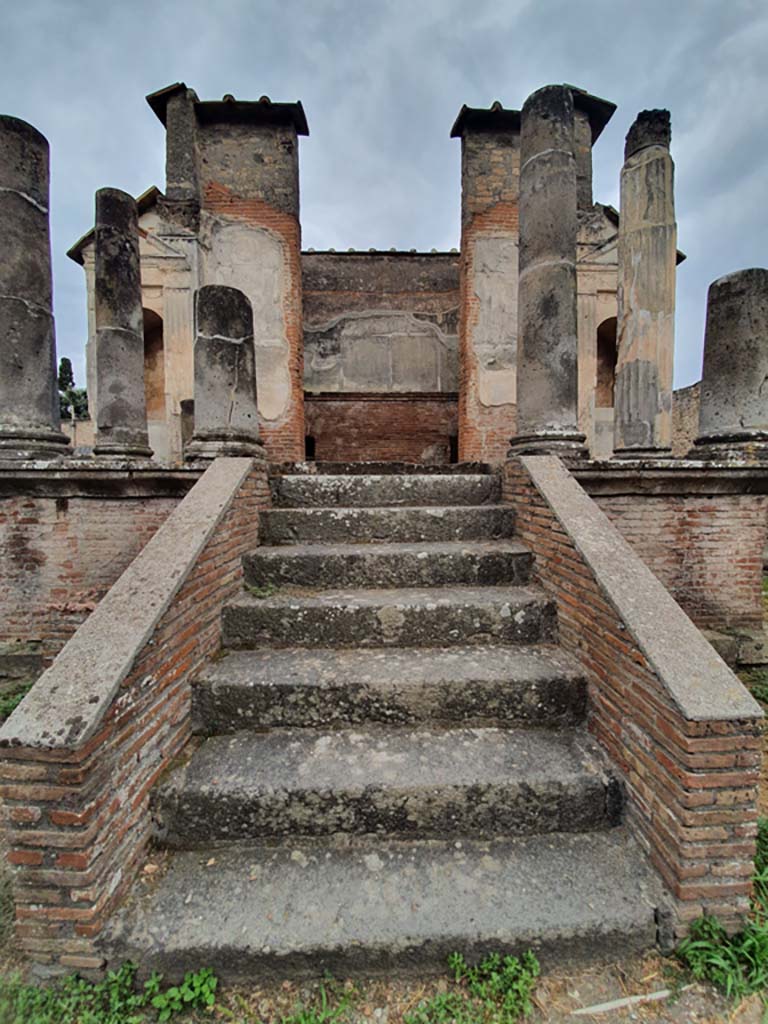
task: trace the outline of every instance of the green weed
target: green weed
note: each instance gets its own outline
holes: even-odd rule
[[[161,975],[153,974],[140,991],[136,985],[136,965],[127,962],[117,971],[110,972],[100,982],[90,982],[74,975],[64,978],[60,983],[49,986],[37,986],[24,983],[16,975],[9,978],[0,977],[0,1021],[4,1024],[144,1024],[151,1021],[165,1022],[181,1012],[209,1008],[214,1005],[217,979],[209,969],[188,973],[181,984],[164,989],[161,985]]]
[[[268,582],[262,586],[259,586],[251,584],[244,584],[245,589],[250,595],[255,597],[258,599],[266,599],[274,595],[278,589],[277,585],[271,582]]]
[[[13,691],[0,695],[0,721],[6,719],[13,712],[24,697],[30,691],[34,681],[21,683]]]
[[[530,1013],[533,1009],[531,997],[540,969],[538,961],[532,951],[526,951],[521,958],[491,954],[475,967],[470,967],[460,953],[451,954],[448,963],[457,987],[444,993],[440,993],[418,1006],[414,1012],[404,1017],[404,1024],[512,1024]]]
[[[739,1000],[755,992],[768,993],[768,819],[761,819],[758,824],[757,854],[755,859],[754,890],[752,916],[743,929],[730,937],[720,922],[712,916],[701,917],[692,924],[689,936],[678,947],[677,956],[697,980],[707,980],[733,1000]]]

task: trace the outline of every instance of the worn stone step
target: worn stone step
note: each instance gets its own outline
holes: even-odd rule
[[[454,475],[495,473],[499,471],[487,463],[477,462],[466,462],[443,464],[426,464],[420,463],[371,461],[365,462],[334,462],[314,461],[294,463],[275,464],[269,468],[273,477],[281,475],[386,475]]]
[[[644,856],[622,827],[603,833],[546,835],[515,839],[443,841],[326,840],[274,845],[248,845],[173,854],[168,872],[155,887],[136,896],[111,922],[100,944],[113,967],[129,959],[139,963],[143,972],[158,970],[174,982],[203,963],[228,982],[321,977],[327,970],[337,977],[399,973],[445,973],[448,954],[460,949],[471,962],[492,950],[519,954],[531,947],[546,967],[622,957],[654,947],[656,936],[654,912],[662,897]]]
[[[514,531],[514,510],[509,506],[430,507],[270,509],[260,513],[260,538],[264,544],[359,542],[424,542],[489,540],[510,537]]]
[[[318,507],[461,506],[474,506],[497,503],[500,499],[500,477],[496,474],[423,475],[418,474],[386,475],[326,475],[311,476],[291,475],[273,478],[271,482],[273,501],[276,506],[296,508]]]
[[[173,771],[153,794],[153,813],[160,840],[173,847],[194,846],[211,842],[284,836],[314,836],[338,833],[420,837],[518,835],[557,831],[584,831],[617,825],[621,811],[621,791],[596,745],[580,730],[545,730],[482,728],[441,728],[419,727],[335,730],[274,730],[263,734],[247,731],[207,738],[186,763]]]
[[[526,725],[554,728],[581,723],[586,707],[586,682],[580,666],[557,646],[510,647],[396,648],[355,650],[315,648],[231,652],[207,666],[192,686],[192,706],[196,731],[211,734],[272,727],[341,727],[371,723],[404,724],[422,722],[440,723]]]
[[[260,588],[268,584],[319,588],[328,587],[407,587],[414,586],[523,584],[529,580],[532,558],[530,551],[517,540],[469,542],[362,544],[310,544],[260,547],[243,561],[246,583]]]
[[[268,646],[376,647],[383,646],[423,646],[498,643],[534,643],[554,640],[556,635],[556,607],[537,586],[514,587],[444,587],[399,589],[331,590],[309,595],[285,591],[263,599],[246,592],[222,609],[223,646],[233,648]]]

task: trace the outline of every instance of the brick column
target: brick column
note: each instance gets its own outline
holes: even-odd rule
[[[49,147],[47,141],[31,124],[3,115],[0,119],[0,230],[3,244],[0,253],[0,459],[50,459],[68,453],[68,438],[61,432],[56,377],[55,333],[52,306],[52,287],[49,219]]]
[[[509,437],[515,431],[516,401],[518,230],[519,149],[520,111],[505,109],[497,102],[489,109],[462,108],[450,134],[462,139],[462,222],[460,275],[459,374],[459,460],[501,463],[506,455]]]
[[[671,119],[667,110],[641,111],[626,137],[624,166],[622,170],[618,254],[618,323],[614,434],[615,454],[626,457],[671,456],[671,430],[674,341],[676,230],[674,207],[674,166],[669,152]]]
[[[197,286],[222,285],[237,288],[247,296],[254,313],[255,351],[261,436],[271,461],[292,461],[304,458],[303,361],[303,327],[301,285],[301,236],[299,211],[298,137],[309,133],[301,103],[273,103],[266,95],[257,101],[241,101],[228,94],[220,101],[202,101],[181,82],[146,98],[167,130],[167,195],[163,203],[166,218],[196,233],[202,248]]]

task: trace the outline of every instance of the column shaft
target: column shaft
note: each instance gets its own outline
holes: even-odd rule
[[[32,126],[16,118],[1,116],[0,121],[0,229],[3,243],[0,253],[0,459],[49,459],[68,453],[68,439],[60,430],[52,292],[49,216],[49,147],[46,139]]]
[[[576,238],[577,234],[577,183],[574,144],[574,108],[571,90],[564,86],[547,86],[530,95],[522,110],[520,189],[520,254],[517,387],[518,409],[517,435],[512,439],[512,455],[530,451],[584,454],[584,437],[578,429]]]
[[[96,366],[98,396],[95,454],[135,458],[147,458],[153,455],[148,440],[144,374],[144,345],[138,234],[138,212],[134,198],[117,189],[101,189],[96,194],[95,256],[95,318],[97,357]]]
[[[726,459],[731,454],[768,458],[768,269],[753,268],[730,274],[715,281],[709,288],[700,406],[699,433],[692,455]]]
[[[674,166],[669,152],[670,128],[668,111],[642,111],[628,133],[622,170],[618,254],[618,320],[615,400],[614,447],[617,455],[627,457],[670,455],[674,338],[676,244],[676,228],[674,208]]]

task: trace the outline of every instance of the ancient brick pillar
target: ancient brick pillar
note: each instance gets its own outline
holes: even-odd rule
[[[175,247],[187,247],[196,287],[219,283],[244,291],[253,308],[261,432],[272,461],[292,461],[304,458],[303,349],[298,158],[298,136],[309,132],[301,103],[273,103],[266,95],[253,103],[227,95],[220,101],[202,101],[182,82],[147,96],[150,106],[166,129],[166,194],[159,202],[167,233],[173,235]],[[179,327],[191,328],[191,295],[175,287],[170,314]],[[182,329],[175,334],[181,344]]]
[[[674,208],[674,166],[669,152],[670,122],[668,110],[641,111],[627,135],[621,181],[620,218],[618,248],[618,304],[617,359],[615,393],[614,446],[617,455],[633,458],[671,454],[671,423],[674,335],[676,246],[676,228]]]
[[[517,433],[512,439],[512,454],[551,452],[583,455],[584,436],[578,428],[576,240],[577,236],[577,183],[574,132],[574,101],[568,86],[551,85],[534,92],[523,105],[521,124],[520,187],[520,251],[518,297],[519,304],[517,370]]]
[[[220,456],[266,456],[260,441],[254,345],[253,312],[248,298],[239,289],[218,285],[201,287],[196,294],[196,325],[194,391],[194,433],[185,450],[187,460],[211,459]]]
[[[730,455],[768,459],[768,269],[752,268],[730,274],[713,282],[709,288],[700,405],[699,432],[692,455],[726,459]]]
[[[0,459],[51,459],[68,453],[68,439],[60,430],[52,292],[49,222],[49,147],[46,139],[31,125],[12,117],[0,116],[0,325]]]
[[[95,454],[123,458],[149,458],[152,454],[148,439],[144,376],[144,338],[139,255],[138,212],[134,198],[121,190],[105,188],[96,192],[95,249],[95,305],[97,393]]]
[[[450,135],[462,139],[462,173],[459,353],[459,460],[503,462],[515,425],[517,334],[518,212],[520,111],[505,109],[497,102],[489,109],[462,108]]]

